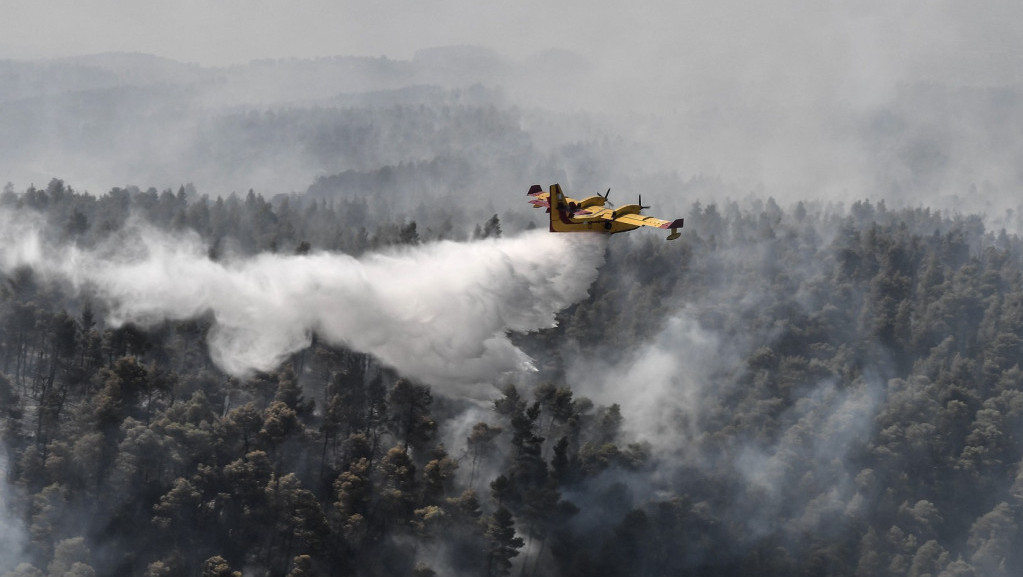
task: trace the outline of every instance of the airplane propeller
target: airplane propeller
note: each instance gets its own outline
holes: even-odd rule
[[[611,190],[609,187],[607,191],[603,196],[606,205],[612,208],[614,207],[614,205],[608,198]]]

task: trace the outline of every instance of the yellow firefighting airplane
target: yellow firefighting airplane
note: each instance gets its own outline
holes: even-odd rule
[[[662,220],[640,214],[642,209],[650,208],[641,204],[641,196],[638,204],[629,204],[616,209],[606,207],[610,190],[604,195],[591,196],[579,202],[564,195],[559,184],[551,184],[548,192],[544,192],[540,185],[533,185],[526,194],[533,198],[529,202],[536,208],[546,208],[550,216],[550,231],[555,232],[600,232],[610,234],[632,230],[644,226],[671,230],[667,240],[673,240],[680,236],[678,229],[682,228],[684,219],[680,218],[672,221]]]

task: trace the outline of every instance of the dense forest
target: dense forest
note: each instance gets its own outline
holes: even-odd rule
[[[26,267],[0,267],[0,403],[5,464],[1,571],[9,576],[66,575],[524,575],[1015,575],[1023,568],[1018,542],[1023,514],[1023,368],[1023,242],[1004,231],[987,231],[982,218],[859,201],[848,206],[801,202],[784,208],[771,199],[690,206],[682,239],[670,243],[640,232],[611,238],[590,296],[560,312],[558,327],[512,337],[534,360],[535,370],[468,396],[400,374],[367,354],[317,340],[272,371],[232,378],[215,365],[204,342],[213,320],[208,316],[144,326],[110,323],[104,301]],[[0,209],[21,219],[42,217],[58,242],[91,247],[138,217],[162,230],[194,230],[206,244],[210,259],[331,251],[356,255],[389,247],[520,234],[496,215],[477,214],[472,229],[360,218],[376,198],[349,200],[306,195],[206,197],[187,185],[175,190],[124,188],[93,197],[55,179],[44,189],[3,190]]]

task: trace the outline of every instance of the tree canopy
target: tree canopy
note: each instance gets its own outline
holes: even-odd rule
[[[537,373],[511,383],[498,374],[485,407],[400,375],[364,354],[315,341],[275,370],[240,379],[221,374],[205,351],[210,318],[168,321],[147,329],[109,324],[104,308],[23,267],[0,274],[0,429],[7,459],[4,512],[24,528],[24,551],[2,568],[7,574],[284,575],[746,575],[1013,575],[1023,568],[1023,554],[1014,545],[1023,515],[1023,389],[1023,244],[1015,234],[987,232],[980,218],[856,202],[848,208],[754,202],[692,207],[683,239],[613,238],[589,298],[560,312],[558,327],[515,338],[536,361]],[[264,199],[257,194],[213,200],[186,192],[122,189],[94,198],[54,180],[48,187],[3,195],[4,210],[45,215],[65,243],[98,244],[135,212],[159,227],[194,229],[217,259],[230,243],[245,252],[333,250],[355,253],[386,244],[426,242],[445,236],[402,221],[353,233],[323,219],[323,200]],[[496,218],[482,215],[475,238],[516,234]]]

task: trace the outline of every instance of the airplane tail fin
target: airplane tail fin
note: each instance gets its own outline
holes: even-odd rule
[[[550,207],[549,211],[550,221],[550,231],[555,232],[555,218],[558,218],[562,210],[566,208],[566,203],[564,194],[559,184],[556,183],[549,186],[549,199]]]
[[[560,215],[559,211],[566,209],[566,202],[565,197],[559,184],[552,184],[549,189],[549,193],[546,200],[535,198],[529,202],[536,208],[546,207],[550,217],[550,231],[555,232],[555,219]],[[530,188],[526,195],[536,197],[544,193],[540,185],[534,184]]]
[[[552,184],[549,189],[550,193],[549,199],[552,209],[562,209],[565,205],[565,197],[559,184]]]

